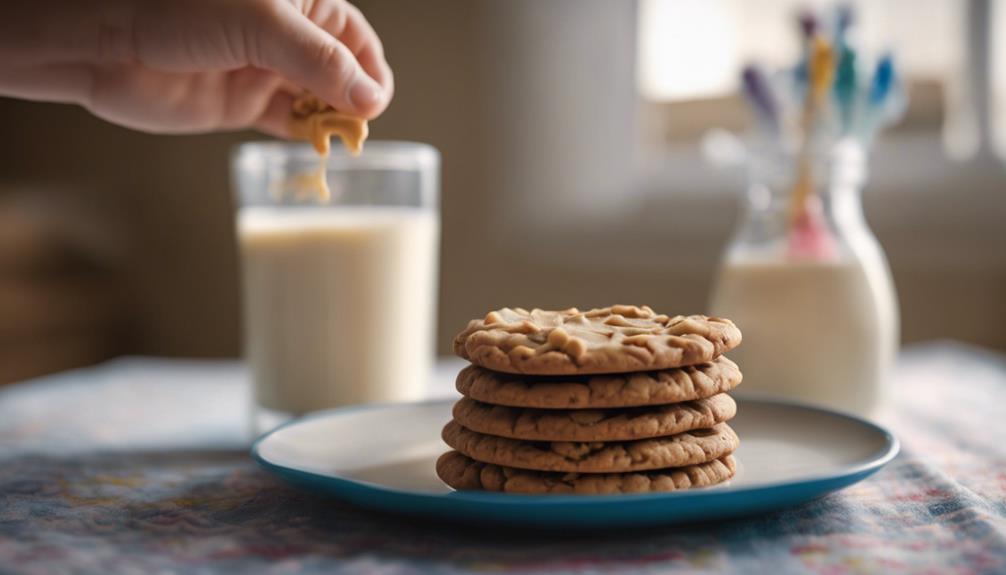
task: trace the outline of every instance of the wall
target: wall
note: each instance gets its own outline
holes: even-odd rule
[[[522,69],[507,57],[507,41],[520,45],[520,39],[499,36],[507,5],[482,1],[359,2],[383,37],[397,80],[397,97],[387,114],[372,125],[373,137],[421,140],[435,144],[443,153],[443,234],[440,351],[449,352],[449,339],[469,319],[501,305],[556,307],[602,305],[610,302],[647,303],[672,313],[703,310],[720,249],[731,229],[737,206],[730,194],[699,196],[667,179],[667,191],[635,204],[614,221],[580,229],[575,245],[564,245],[552,236],[523,235],[505,204],[527,198],[528,167],[504,152],[521,133],[519,122],[532,118],[533,93],[516,104],[507,100]],[[238,296],[228,173],[228,152],[236,142],[260,136],[248,133],[203,136],[159,137],[133,133],[101,122],[72,107],[0,100],[0,123],[5,136],[0,161],[1,194],[23,194],[45,181],[103,214],[101,227],[121,241],[115,260],[115,346],[98,354],[131,353],[195,356],[231,356],[239,353]],[[905,340],[954,337],[1005,349],[1006,246],[982,241],[993,215],[979,203],[997,190],[1006,194],[1000,163],[988,162],[974,174],[973,193],[956,196],[928,192],[922,204],[909,203],[903,195],[870,195],[867,203],[881,239],[887,244],[902,298]],[[922,228],[941,235],[953,251],[927,264],[911,242]],[[706,234],[695,238],[676,222],[702,226]],[[561,136],[544,153],[562,153]],[[533,170],[549,169],[546,157],[535,162]],[[945,260],[959,257],[978,263],[959,265]],[[706,221],[688,214],[715,214]],[[548,195],[548,189],[534,189],[530,193]],[[518,122],[505,131],[500,123]]]

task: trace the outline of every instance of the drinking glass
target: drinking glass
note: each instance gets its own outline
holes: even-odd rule
[[[244,353],[253,385],[252,428],[258,434],[289,419],[311,411],[350,404],[415,400],[423,396],[435,355],[435,328],[439,241],[439,154],[433,147],[421,143],[378,141],[369,143],[358,158],[334,147],[323,168],[332,196],[324,201],[314,195],[290,192],[292,183],[302,182],[319,169],[319,156],[307,143],[256,142],[239,145],[232,156],[232,175],[237,202],[236,226],[241,266]]]

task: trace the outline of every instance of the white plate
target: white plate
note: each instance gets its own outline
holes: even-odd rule
[[[818,408],[762,400],[738,399],[738,414],[730,423],[741,439],[736,476],[727,483],[713,487],[679,492],[600,496],[531,496],[476,492],[454,492],[437,478],[434,468],[436,458],[448,448],[440,439],[440,430],[451,417],[451,401],[343,408],[311,415],[281,427],[258,439],[251,453],[265,468],[299,485],[333,494],[364,507],[436,518],[585,528],[672,523],[758,513],[804,502],[861,480],[891,460],[899,450],[897,440],[886,430],[861,419]]]

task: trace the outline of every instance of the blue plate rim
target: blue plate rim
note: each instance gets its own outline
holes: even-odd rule
[[[826,486],[851,483],[868,476],[877,471],[896,457],[900,451],[900,442],[893,433],[881,425],[849,413],[787,399],[748,397],[740,395],[738,401],[802,409],[840,418],[866,427],[884,437],[886,446],[880,455],[862,463],[844,468],[838,473],[810,476],[793,480],[770,482],[731,489],[729,485],[673,492],[605,495],[553,495],[547,496],[498,493],[475,491],[453,491],[446,493],[436,493],[393,488],[366,481],[339,476],[327,475],[284,466],[265,459],[260,452],[260,445],[274,434],[288,427],[316,419],[353,413],[391,408],[407,408],[454,402],[453,398],[436,398],[412,402],[381,402],[333,408],[310,413],[285,423],[259,436],[252,444],[250,454],[255,461],[268,471],[282,477],[292,477],[354,489],[362,488],[372,491],[376,495],[404,496],[431,501],[440,501],[446,498],[456,502],[486,503],[508,505],[544,505],[560,507],[570,505],[601,505],[628,502],[666,501],[678,498],[695,498],[716,497],[728,494],[757,494],[792,487]]]

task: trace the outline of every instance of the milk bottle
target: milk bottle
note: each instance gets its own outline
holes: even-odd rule
[[[865,171],[862,149],[853,144],[836,147],[827,157],[815,159],[817,214],[810,241],[793,231],[788,199],[789,185],[788,162],[762,158],[752,164],[745,219],[724,255],[710,307],[711,314],[732,318],[744,334],[743,344],[729,355],[743,368],[745,391],[800,400],[868,416],[882,403],[897,348],[899,328],[896,297],[885,255],[864,220],[860,197]]]

